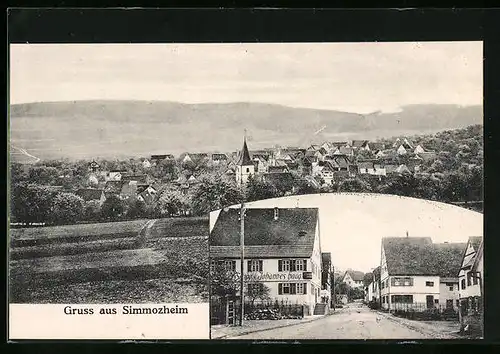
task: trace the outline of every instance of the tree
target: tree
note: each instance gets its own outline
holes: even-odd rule
[[[245,297],[250,301],[253,306],[255,302],[257,300],[259,300],[264,301],[270,298],[270,288],[263,283],[261,282],[257,282],[259,283],[247,283],[245,286]]]
[[[256,177],[252,175],[249,178],[246,185],[246,201],[253,201],[266,199],[273,198],[278,196],[278,192],[275,186],[272,184]]]
[[[58,184],[59,172],[57,168],[53,167],[49,167],[42,165],[34,165],[29,171],[29,178],[30,182],[42,185],[54,185]]]
[[[350,178],[341,182],[339,186],[339,191],[342,192],[350,192],[367,193],[372,191],[370,184],[365,181],[360,179],[361,178]]]
[[[164,189],[153,205],[153,212],[155,217],[166,217],[183,213],[188,206],[188,202],[186,197],[179,191],[174,189]]]
[[[64,193],[60,193],[54,198],[51,210],[54,221],[59,224],[70,224],[80,220],[83,214],[84,210],[84,200],[80,197],[72,193],[62,192]]]
[[[230,181],[224,176],[220,174],[216,174],[214,175],[205,175],[200,177],[198,185],[195,188],[191,197],[191,204],[195,215],[202,215],[207,214],[212,211],[220,209],[224,207],[239,203],[243,200],[243,193],[236,185],[234,181]]]
[[[52,201],[56,194],[57,193],[47,187],[24,183],[18,184],[16,183],[12,185],[11,192],[11,216],[14,220],[24,222],[50,222],[51,218],[50,211],[51,211]]]
[[[212,260],[210,268],[210,280],[211,294],[222,298],[235,297],[240,288],[240,274],[233,270],[228,269],[223,262]]]
[[[97,200],[90,200],[85,203],[84,208],[84,219],[88,221],[96,221],[99,219],[101,212],[101,206],[99,201]]]
[[[105,219],[115,219],[123,215],[125,209],[125,205],[123,201],[119,197],[115,195],[110,195],[104,202],[101,208],[101,216]]]
[[[135,198],[128,200],[127,210],[126,215],[127,213],[127,217],[132,219],[145,217],[147,213],[147,206],[143,200]]]

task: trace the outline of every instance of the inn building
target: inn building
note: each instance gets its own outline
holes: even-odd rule
[[[317,208],[251,208],[245,210],[244,223],[244,277],[245,287],[259,287],[264,285],[269,288],[269,300],[302,305],[306,316],[328,307],[321,303],[329,300],[321,298],[322,282],[322,255],[320,243],[319,213]],[[212,265],[216,262],[223,263],[230,269],[239,273],[241,252],[240,239],[241,224],[240,219],[240,209],[229,209],[221,210],[213,226],[210,237],[210,254]]]

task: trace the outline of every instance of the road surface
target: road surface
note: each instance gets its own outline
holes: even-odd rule
[[[360,303],[351,303],[346,308],[335,310],[339,312],[314,321],[296,325],[268,330],[260,332],[256,332],[245,335],[234,337],[231,339],[249,339],[260,340],[283,339],[293,340],[296,339],[431,339],[436,338],[429,334],[425,334],[390,320],[387,316],[379,314]]]

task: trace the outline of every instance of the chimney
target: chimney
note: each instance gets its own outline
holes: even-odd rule
[[[408,231],[406,231],[406,232],[406,236],[408,239],[409,235]]]
[[[274,210],[274,220],[278,220],[279,215],[279,211],[277,207],[275,207]]]

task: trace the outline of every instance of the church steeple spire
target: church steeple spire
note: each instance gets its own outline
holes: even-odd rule
[[[246,140],[246,129],[245,132],[243,147],[241,152],[239,162],[238,160],[238,165],[242,166],[246,166],[253,165],[253,163],[251,159]]]

